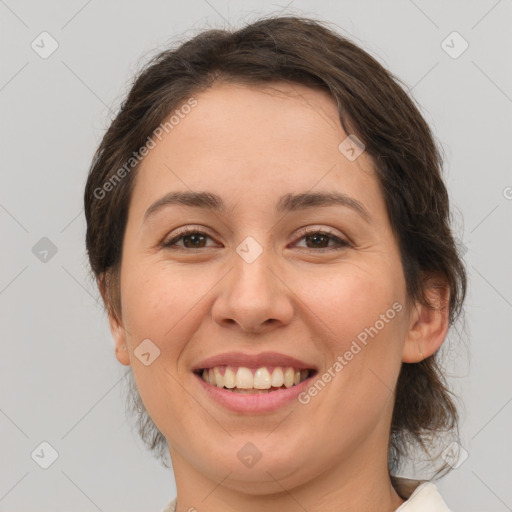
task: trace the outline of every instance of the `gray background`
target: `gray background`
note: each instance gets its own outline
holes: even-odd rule
[[[512,311],[510,222],[512,207],[512,143],[511,1],[311,1],[272,2],[213,0],[121,2],[112,0],[32,1],[0,0],[1,73],[0,78],[1,175],[0,212],[2,243],[0,274],[1,353],[0,362],[0,511],[158,511],[175,493],[173,475],[151,458],[125,419],[121,377],[124,369],[115,358],[106,318],[99,304],[99,296],[89,276],[84,248],[83,186],[92,155],[137,70],[155,52],[178,38],[189,38],[203,28],[237,26],[264,13],[302,14],[332,22],[407,83],[445,150],[446,178],[453,202],[458,237],[465,246],[470,283],[467,311],[468,340],[450,336],[449,357],[450,382],[462,398],[462,444],[470,457],[437,485],[453,511],[512,511],[512,436],[512,411],[510,321]],[[60,453],[58,459],[45,471],[30,456],[46,440]],[[48,31],[60,46],[45,60],[30,47],[42,31]],[[459,58],[449,56],[440,44],[455,30],[470,44]]]

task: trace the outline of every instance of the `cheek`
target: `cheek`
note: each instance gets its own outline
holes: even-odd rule
[[[377,322],[377,330],[388,331],[391,324],[397,325],[402,317],[392,305],[397,302],[402,305],[404,288],[399,278],[389,273],[380,272],[374,267],[363,268],[348,265],[344,268],[330,271],[321,270],[318,275],[302,273],[297,274],[294,286],[307,308],[316,320],[315,328],[320,328],[324,334],[324,339],[330,346],[342,349],[347,342],[356,338]],[[380,319],[384,314],[384,320]]]
[[[322,410],[336,425],[345,418],[365,415],[374,416],[386,406],[400,369],[405,326],[404,283],[390,272],[365,271],[362,267],[353,266],[345,271],[331,272],[328,278],[301,278],[302,282],[297,282],[297,289],[302,289],[301,299],[308,305],[319,350],[325,354],[325,368],[330,371],[326,377],[329,399],[332,406]],[[320,395],[324,393],[323,388],[319,383]],[[343,403],[343,409],[337,406]]]
[[[173,337],[173,332],[181,329],[184,324],[182,320],[191,313],[198,301],[211,287],[196,275],[168,265],[155,264],[150,266],[140,266],[140,270],[127,272],[122,278],[122,309],[125,326],[131,334],[151,338],[163,346],[166,338]]]
[[[123,322],[126,330],[132,369],[139,393],[146,409],[161,432],[168,432],[170,428],[175,428],[174,437],[179,436],[179,427],[170,427],[169,418],[179,417],[183,419],[191,415],[190,404],[182,383],[183,375],[179,366],[181,362],[180,356],[197,328],[194,318],[199,314],[205,314],[200,300],[211,288],[213,283],[208,284],[204,278],[194,273],[181,271],[177,266],[154,264],[145,266],[141,264],[131,267],[127,264],[121,279]],[[160,351],[159,355],[148,367],[140,363],[134,353],[138,345],[147,338],[154,342]]]

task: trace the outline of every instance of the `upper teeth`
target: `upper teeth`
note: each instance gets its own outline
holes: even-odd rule
[[[296,370],[291,367],[275,367],[271,368],[265,367],[261,367],[253,371],[250,368],[244,367],[217,366],[212,368],[203,370],[202,377],[205,381],[212,385],[219,387],[246,389],[269,389],[272,387],[282,387],[283,385],[288,388],[298,384],[307,378],[309,374],[309,370]]]

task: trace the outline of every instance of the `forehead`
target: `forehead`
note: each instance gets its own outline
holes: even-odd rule
[[[346,136],[340,124],[338,111],[333,98],[326,92],[299,85],[278,82],[272,84],[253,86],[237,84],[224,84],[215,86],[196,96],[197,106],[181,118],[171,131],[172,137],[166,137],[167,149],[195,150],[194,155],[199,157],[206,152],[210,154],[225,154],[232,158],[247,159],[264,156],[278,158],[280,153],[289,156],[290,151],[299,157],[315,148],[324,149],[330,145],[331,153],[335,153],[341,137]]]
[[[237,84],[225,84],[213,87],[195,96],[198,105],[181,116],[144,159],[137,173],[134,195],[146,202],[170,190],[215,190],[224,197],[231,197],[238,202],[243,196],[254,199],[283,194],[283,190],[301,192],[314,188],[323,189],[344,188],[352,193],[366,189],[368,193],[377,192],[371,159],[363,152],[356,160],[350,161],[340,152],[339,145],[348,137],[341,126],[336,103],[327,92],[299,85],[278,82],[257,87]]]

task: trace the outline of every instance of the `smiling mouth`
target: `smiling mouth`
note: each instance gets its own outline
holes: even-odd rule
[[[257,394],[268,393],[293,387],[314,376],[317,372],[312,369],[298,369],[291,367],[263,367],[255,368],[227,366],[214,366],[216,367],[199,369],[193,372],[210,385],[221,388],[234,393],[247,394]]]

